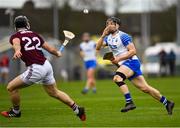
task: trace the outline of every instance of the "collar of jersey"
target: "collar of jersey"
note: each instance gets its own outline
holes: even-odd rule
[[[18,32],[25,31],[27,31],[27,29],[22,29],[18,30]]]
[[[111,33],[110,36],[112,38],[116,38],[116,37],[119,33],[121,31],[117,30],[117,32],[113,37]]]

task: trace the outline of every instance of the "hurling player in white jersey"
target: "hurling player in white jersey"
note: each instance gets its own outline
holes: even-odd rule
[[[86,32],[87,33],[83,33],[82,37],[82,41],[83,41],[80,45],[80,56],[83,58],[85,67],[86,69],[87,80],[86,85],[82,91],[83,94],[86,94],[89,90],[90,89],[92,88],[93,92],[96,93],[95,76],[94,77],[96,65],[96,43],[94,41],[90,40],[90,34]]]
[[[112,57],[111,62],[114,64],[119,65],[118,69],[117,69],[115,74],[113,80],[118,86],[123,94],[126,100],[126,104],[124,108],[120,110],[122,111],[120,112],[126,112],[130,110],[132,110],[136,108],[135,104],[134,104],[127,86],[125,82],[124,82],[127,77],[133,84],[136,87],[145,93],[149,94],[150,95],[154,98],[162,103],[165,107],[169,115],[172,115],[174,104],[172,101],[167,100],[165,96],[162,96],[160,92],[159,91],[148,84],[143,76],[140,68],[141,64],[137,56],[136,55],[136,49],[132,41],[132,38],[128,34],[121,31],[119,29],[121,26],[121,22],[120,18],[112,17],[107,19],[106,23],[106,27],[103,32],[95,48],[99,51],[102,46],[107,46],[112,50],[113,54],[114,57]]]

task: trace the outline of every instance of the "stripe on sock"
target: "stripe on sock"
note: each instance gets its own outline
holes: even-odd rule
[[[166,106],[167,105],[167,101],[166,97],[162,96],[160,100],[160,102]]]
[[[130,93],[127,93],[123,96],[125,96],[126,102],[127,103],[131,102],[132,100]]]
[[[78,107],[79,106],[75,103],[72,103],[74,104],[70,107],[73,109],[74,112]]]
[[[71,107],[73,109],[74,113],[78,114],[79,112],[78,106],[75,102]]]

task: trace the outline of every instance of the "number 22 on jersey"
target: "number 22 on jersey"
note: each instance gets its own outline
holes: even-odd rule
[[[33,37],[32,39],[28,37],[22,37],[22,41],[23,41],[27,42],[24,47],[25,51],[34,50],[34,49],[41,50],[40,43],[41,45],[40,39],[37,37]],[[36,45],[32,45],[32,43],[34,44]]]

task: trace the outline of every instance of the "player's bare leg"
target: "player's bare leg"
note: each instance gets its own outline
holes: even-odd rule
[[[67,94],[57,89],[57,88],[56,84],[52,84],[54,85],[44,85],[43,87],[48,94],[48,95],[57,99],[61,101],[69,106],[71,106],[74,102]]]
[[[126,84],[125,85],[124,80],[130,76],[134,75],[133,74],[133,71],[131,70],[127,67],[123,65],[121,65],[116,72],[116,74],[113,79],[114,82],[119,86],[120,90],[123,94],[126,100],[126,104],[124,108],[120,110],[122,111],[120,112],[127,112],[127,111],[135,109],[136,107],[133,102],[128,88]]]
[[[132,83],[139,89],[145,93],[148,93],[153,97],[159,101],[160,100],[162,96],[158,90],[148,85],[143,76],[139,76],[135,78],[132,80]]]
[[[169,101],[163,96],[161,94],[158,90],[149,85],[146,81],[143,76],[139,76],[135,78],[132,80],[132,83],[139,89],[145,93],[147,93],[157,100],[163,103],[167,110],[169,115],[172,115],[173,107],[174,107],[174,103],[170,101]]]
[[[94,77],[95,71],[95,69],[93,68],[91,68],[87,70],[87,80],[85,88],[83,89],[82,93],[85,94],[89,91],[88,90],[92,88],[94,93],[96,93],[95,79]]]
[[[86,119],[85,111],[83,107],[79,107],[65,92],[58,90],[58,89],[55,83],[51,85],[45,85],[43,86],[45,90],[48,94],[50,96],[57,99],[62,102],[66,104],[67,105],[72,108],[76,115],[83,121],[87,120]]]
[[[8,83],[7,89],[9,93],[11,101],[13,106],[10,111],[5,111],[1,112],[2,115],[6,117],[19,117],[21,116],[20,107],[20,96],[18,91],[19,89],[27,86],[21,79],[19,75],[18,77],[14,78],[13,80]]]
[[[94,68],[90,68],[88,71],[87,75],[88,77],[89,84],[91,89],[93,89],[93,92],[96,93],[96,89],[95,80],[95,69]]]

